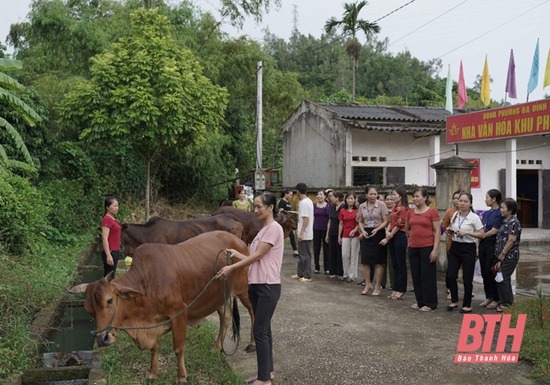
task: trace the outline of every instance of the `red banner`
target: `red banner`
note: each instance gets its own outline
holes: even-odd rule
[[[474,165],[474,167],[471,171],[471,184],[470,188],[472,189],[481,187],[480,180],[480,159],[478,158],[472,159],[463,159],[470,163]]]
[[[546,99],[537,101],[459,115],[447,116],[446,124],[447,144],[456,143],[492,140],[497,139],[546,134],[550,134],[550,99]]]

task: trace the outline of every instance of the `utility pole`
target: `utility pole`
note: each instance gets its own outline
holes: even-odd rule
[[[255,181],[255,187],[256,191],[261,191],[265,190],[265,174],[262,168],[262,113],[263,115],[262,106],[263,102],[262,101],[263,65],[261,60],[257,64],[257,150],[256,148],[257,156],[256,164]]]

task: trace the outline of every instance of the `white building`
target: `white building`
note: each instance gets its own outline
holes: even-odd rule
[[[405,185],[436,186],[435,171],[429,166],[455,154],[465,159],[475,161],[479,166],[473,171],[472,190],[475,210],[485,210],[484,198],[487,190],[497,188],[506,196],[506,191],[513,192],[515,186],[515,196],[522,209],[518,216],[525,227],[537,227],[550,228],[550,156],[548,136],[524,136],[511,140],[490,140],[482,142],[463,143],[457,146],[446,143],[446,118],[451,114],[442,108],[387,106],[364,106],[353,104],[324,104],[304,100],[283,125],[283,185],[294,186],[299,182],[305,182],[312,191],[316,188],[364,186],[369,184],[382,185]],[[517,181],[513,183],[514,175]]]

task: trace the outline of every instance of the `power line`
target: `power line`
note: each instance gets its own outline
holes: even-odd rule
[[[493,28],[464,43],[453,49],[448,51],[441,55],[435,58],[439,59],[475,41],[496,30],[504,26],[537,8],[550,1],[550,0],[546,0],[520,14],[513,17],[513,18],[509,19]]]
[[[448,10],[439,15],[425,23],[402,36],[387,46],[389,47],[407,37],[417,31],[436,20],[460,6],[470,0],[464,0],[463,2]]]

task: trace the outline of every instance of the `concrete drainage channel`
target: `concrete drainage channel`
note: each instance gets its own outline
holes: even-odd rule
[[[31,327],[32,335],[36,337],[39,341],[43,341],[41,349],[36,354],[42,358],[36,368],[28,368],[20,375],[7,379],[3,384],[11,385],[107,385],[106,373],[100,367],[99,357],[92,350],[95,342],[91,332],[94,328],[94,324],[87,312],[83,309],[84,295],[80,296],[65,297],[56,303],[41,310],[37,315]],[[80,256],[79,270],[81,282],[92,282],[102,277],[102,270],[98,265],[99,259],[95,244]]]

